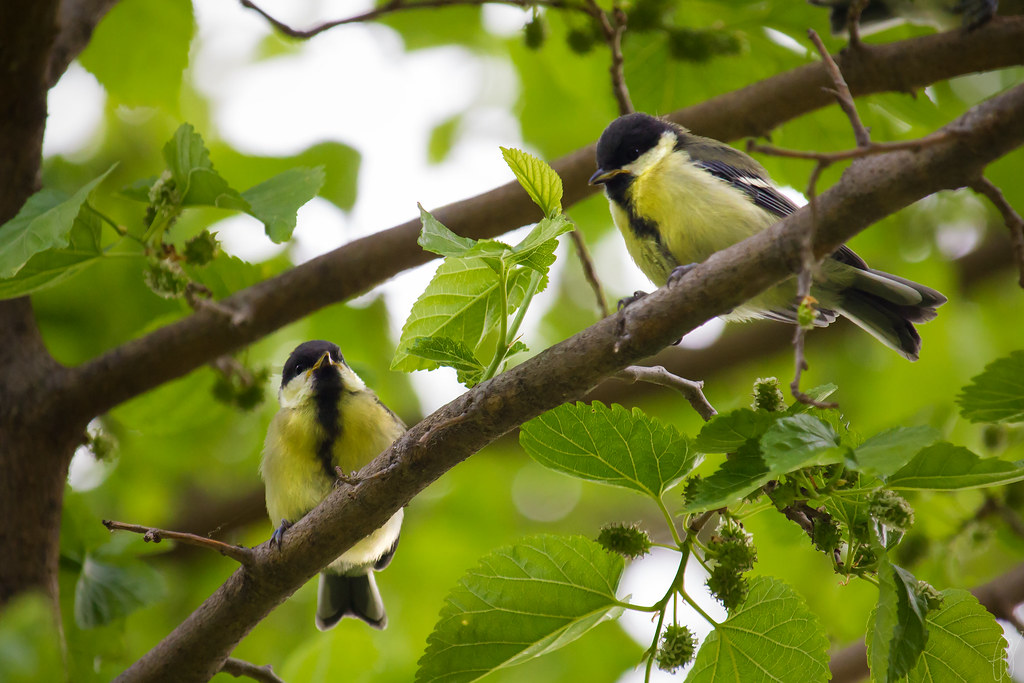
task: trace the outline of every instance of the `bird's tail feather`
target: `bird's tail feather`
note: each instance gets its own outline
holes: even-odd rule
[[[387,625],[387,615],[372,570],[366,574],[354,576],[348,576],[326,572],[320,574],[315,622],[318,630],[325,631],[333,627],[345,616],[357,617],[375,628],[382,629]]]
[[[918,359],[922,341],[914,325],[932,320],[937,316],[936,308],[946,302],[946,297],[933,289],[906,279],[876,270],[859,271],[861,276],[853,286],[843,291],[841,313],[887,346],[893,349],[909,360],[914,361]]]

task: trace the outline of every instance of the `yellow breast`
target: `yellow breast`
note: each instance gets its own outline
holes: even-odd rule
[[[661,252],[668,252],[670,259],[663,255],[650,240],[637,237],[630,228],[625,211],[613,205],[613,217],[624,236],[630,254],[647,276],[658,285],[663,285],[673,267],[705,261],[713,252],[726,248],[765,228],[774,221],[770,214],[751,203],[742,191],[694,166],[676,153],[664,157],[637,176],[627,191],[636,213],[656,226],[661,238]]]

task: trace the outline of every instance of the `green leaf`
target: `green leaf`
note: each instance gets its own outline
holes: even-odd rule
[[[455,115],[441,122],[431,130],[428,141],[427,159],[430,164],[438,164],[444,161],[450,153],[455,141],[457,131],[462,121],[462,115]]]
[[[910,572],[887,561],[886,555],[883,551],[879,557],[879,602],[871,618],[867,635],[868,659],[873,681],[883,681],[891,683],[900,679],[916,666],[929,638],[929,632],[926,625],[928,610],[926,599],[917,592],[917,579]]]
[[[831,383],[822,385],[806,390],[805,394],[814,401],[823,402],[838,389],[837,385]],[[799,401],[794,401],[786,411],[786,415],[793,415],[803,413],[815,409],[812,405]]]
[[[687,679],[687,683],[708,683],[778,681],[824,681],[828,679],[828,640],[818,619],[794,590],[778,580],[764,576],[752,579],[747,600],[722,623],[716,627],[701,646],[694,665]]]
[[[40,681],[60,681],[69,679],[64,663],[67,653],[62,651],[63,634],[59,633],[53,610],[53,604],[40,589],[22,592],[11,597],[0,612],[0,667],[5,683],[36,683]]]
[[[523,265],[543,274],[547,274],[548,270],[555,260],[554,252],[557,247],[557,239],[560,235],[573,230],[573,224],[564,216],[560,215],[553,218],[545,218],[540,221],[536,225],[522,242],[512,249],[512,253],[509,259],[510,263]]]
[[[484,366],[477,360],[472,351],[463,342],[444,337],[419,337],[411,340],[409,347],[409,353],[442,366],[452,367],[456,370],[459,381],[468,387],[475,385],[479,381],[485,370]]]
[[[744,445],[749,439],[758,440],[775,420],[780,418],[781,414],[764,413],[742,408],[715,417],[703,426],[693,446],[699,451],[709,453],[727,453],[732,452]]]
[[[975,597],[965,590],[950,589],[942,592],[943,603],[940,609],[929,612],[927,620],[929,636],[923,655],[909,675],[908,683],[961,683],[966,680],[980,683],[1009,681],[1006,657],[1006,644],[1002,629],[992,614],[980,605]]]
[[[720,418],[715,418],[705,426],[697,440],[696,450],[728,448],[732,453],[716,472],[696,483],[683,508],[684,512],[695,512],[726,506],[737,502],[768,482],[790,472],[813,465],[843,462],[843,451],[838,447],[839,439],[832,427],[812,415],[803,413],[792,415],[760,413],[745,408],[726,414],[717,426],[712,427]],[[759,442],[756,435],[763,432]]]
[[[929,426],[918,426],[909,428],[899,427],[882,432],[868,439],[853,451],[853,469],[874,477],[886,477],[902,467],[922,449],[940,439],[938,432]]]
[[[50,249],[67,247],[69,243],[69,234],[82,207],[96,188],[115,167],[111,166],[107,171],[86,184],[71,196],[66,198],[55,190],[45,189],[31,196],[15,217],[0,227],[0,279],[12,278],[34,255]]]
[[[150,566],[138,561],[131,561],[114,563],[98,559],[90,553],[85,559],[75,589],[74,612],[77,625],[84,629],[101,626],[162,598],[165,588],[161,577]]]
[[[501,147],[502,156],[515,175],[520,184],[524,188],[531,198],[543,211],[546,217],[553,218],[561,212],[561,200],[563,193],[562,181],[556,172],[547,163],[528,153],[516,149]]]
[[[101,241],[102,219],[85,203],[74,221],[68,236],[68,246],[43,251],[32,256],[13,278],[0,281],[0,299],[12,298],[29,294],[57,284],[76,274],[103,256]]]
[[[945,442],[939,442],[922,450],[908,463],[886,479],[888,488],[906,490],[913,489],[936,490],[967,489],[1001,485],[1024,480],[1024,461],[1010,462],[997,459],[984,460],[966,448]]]
[[[526,270],[519,270],[510,276],[508,287],[508,309],[502,310],[499,278],[483,259],[476,258],[458,259],[448,258],[440,266],[424,292],[415,303],[403,328],[399,345],[392,363],[391,369],[410,371],[437,368],[437,363],[416,356],[409,348],[416,337],[446,337],[465,344],[478,357],[491,357],[481,351],[486,342],[493,343],[500,316],[507,316],[523,301],[530,276]]]
[[[763,459],[772,471],[788,471],[813,464],[819,465],[843,461],[839,448],[839,437],[831,427],[816,417],[804,413],[780,418],[766,430],[761,439],[761,451]]]
[[[467,573],[448,597],[419,664],[415,680],[419,683],[438,681],[460,683],[478,680],[493,671],[524,662],[557,649],[573,641],[598,624],[622,613],[614,595],[624,567],[624,561],[620,556],[608,553],[594,542],[582,537],[536,536],[495,551],[483,558],[479,567]]]
[[[318,193],[319,197],[333,203],[342,210],[350,210],[355,202],[361,156],[359,152],[350,146],[337,142],[321,142],[305,149],[296,154],[282,157],[256,156],[242,154],[233,148],[221,142],[211,142],[210,147],[212,157],[217,159],[217,167],[239,187],[249,187],[271,177],[297,167],[324,167],[325,181]]]
[[[79,59],[83,66],[93,74],[117,103],[132,106],[162,106],[176,112],[184,71],[187,67],[191,40],[195,27],[192,4],[188,2],[168,2],[164,0],[124,0],[117,3],[97,26]]]
[[[1024,350],[1018,350],[989,364],[982,373],[972,379],[972,383],[965,387],[957,398],[962,416],[973,422],[1024,422]]]
[[[688,447],[688,440],[671,426],[649,417],[636,407],[631,412],[618,405],[606,406],[598,402],[589,405],[580,402],[560,406],[522,425],[520,432],[520,444],[537,462],[552,469],[586,480],[632,489],[656,498],[688,474],[699,462],[699,456]]]
[[[898,601],[896,575],[884,549],[875,540],[878,556],[877,577],[879,585],[879,594],[875,609],[870,614],[865,640],[866,640],[868,664],[873,682],[890,680],[890,655],[894,641],[893,637],[898,624]]]
[[[683,512],[697,512],[727,506],[740,500],[772,479],[773,475],[761,455],[757,441],[749,441],[735,451],[713,474],[696,482],[695,488],[687,498]]]
[[[250,210],[249,203],[215,171],[201,135],[197,133],[191,124],[186,123],[179,126],[171,140],[164,145],[163,152],[182,206],[211,206],[246,211]]]
[[[289,240],[296,226],[298,209],[315,197],[325,181],[325,174],[322,165],[314,168],[294,168],[277,175],[243,192],[241,196],[249,205],[248,213],[264,223],[266,234],[274,243],[281,243]]]
[[[422,228],[420,235],[417,241],[420,246],[427,250],[442,256],[463,256],[476,244],[476,240],[460,236],[450,230],[436,219],[418,203],[421,216]]]
[[[223,299],[238,291],[268,278],[276,274],[268,262],[253,264],[220,251],[211,262],[201,266],[184,263],[182,267],[191,279],[200,283],[209,288],[215,299]]]

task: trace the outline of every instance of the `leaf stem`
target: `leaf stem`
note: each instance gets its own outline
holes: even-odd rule
[[[708,615],[686,592],[685,590],[681,590],[680,593],[686,603],[690,605],[695,611],[709,623],[716,627],[720,624]]]
[[[766,510],[774,508],[774,504],[767,502],[753,505],[747,509],[731,513],[735,519],[740,520],[748,518],[758,514]]]
[[[656,499],[658,505],[668,524],[675,542],[678,548],[682,548],[684,543],[677,530],[671,514],[665,505],[664,502],[659,495]]]
[[[509,274],[506,262],[502,258],[501,263],[501,270],[499,274],[500,304],[499,327],[499,336],[494,355],[481,380],[485,381],[495,376],[498,368],[506,355],[508,347],[507,341],[508,323],[508,284]]]
[[[506,348],[510,346],[513,342],[525,317],[526,312],[539,287],[540,282],[543,276],[537,271],[533,271],[524,298],[508,331],[505,341]]]
[[[126,229],[121,228],[117,223],[103,213],[98,210],[89,202],[85,202],[85,205],[103,221],[109,225],[110,227],[122,237],[128,237],[129,235]]]
[[[485,372],[481,381],[489,379],[496,375],[500,366],[513,342],[523,321],[528,307],[539,286],[542,275],[538,271],[533,271],[522,302],[517,311],[510,327],[507,314],[508,302],[508,288],[509,272],[503,260],[500,277],[501,283],[501,309],[499,339],[499,345],[491,362]]]
[[[659,617],[657,622],[651,647],[648,651],[647,663],[645,670],[645,683],[649,683],[654,662],[656,657],[658,644],[665,616],[665,610],[663,605],[659,613]]]

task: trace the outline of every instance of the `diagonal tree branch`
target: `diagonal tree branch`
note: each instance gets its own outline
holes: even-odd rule
[[[72,370],[63,393],[67,410],[79,413],[84,405],[99,413],[249,343],[324,306],[356,296],[400,272],[433,258],[415,244],[420,222],[413,220],[354,242],[223,300],[225,307],[248,313],[248,322],[236,325],[228,315],[204,309],[185,319],[130,342]],[[954,32],[861,49],[838,58],[852,93],[860,95],[890,90],[907,90],[956,75],[1024,63],[1019,46],[1024,37],[1024,17],[996,21],[967,35]],[[830,83],[824,67],[816,62],[678,112],[669,117],[700,133],[728,141],[744,135],[759,135],[792,118],[829,104],[832,96],[820,89]],[[492,237],[540,218],[539,212],[517,184],[511,183],[485,193],[438,209],[432,213],[456,233],[475,238]],[[569,206],[594,192],[586,183],[594,168],[592,144],[564,157],[553,164],[565,182],[564,206]]]
[[[802,241],[813,223],[806,207],[767,230],[712,256],[671,287],[661,288],[639,302],[512,369],[473,388],[416,425],[364,470],[359,485],[337,487],[324,502],[292,527],[280,552],[266,544],[255,549],[255,563],[237,572],[157,646],[121,675],[120,681],[205,681],[215,674],[236,644],[267,614],[322,567],[375,528],[446,471],[514,427],[559,404],[580,397],[590,386],[638,359],[650,355],[674,339],[799,270]],[[878,219],[936,191],[964,185],[980,175],[986,165],[1024,143],[1024,88],[1024,84],[972,109],[947,127],[962,132],[917,153],[899,152],[861,160],[851,166],[836,185],[818,198],[814,255],[822,257]]]

